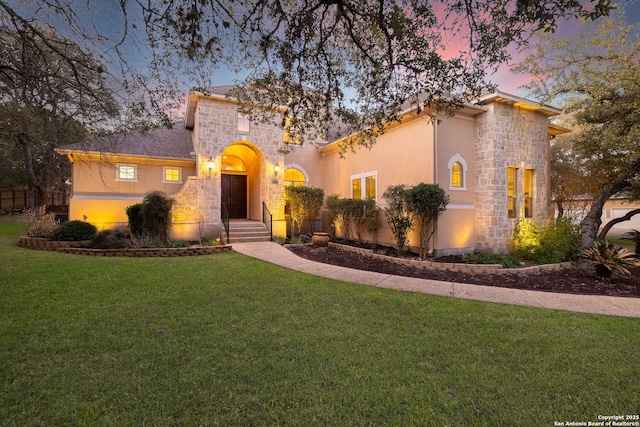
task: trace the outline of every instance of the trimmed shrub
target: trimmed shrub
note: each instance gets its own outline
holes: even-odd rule
[[[126,207],[126,214],[128,218],[128,222],[129,228],[132,234],[138,236],[144,234],[144,219],[141,213],[143,207],[143,203],[139,203]]]
[[[163,240],[167,240],[169,226],[171,219],[171,209],[173,201],[160,192],[155,191],[146,195],[142,203],[132,205],[126,208],[126,213],[128,217],[128,224],[133,236],[140,237],[144,235]]]
[[[143,219],[143,231],[153,236],[158,237],[164,240],[167,239],[171,218],[170,214],[173,201],[165,196],[162,192],[155,191],[146,195],[143,201],[140,213]]]
[[[377,234],[380,228],[379,215],[379,209],[377,208],[374,200],[366,200],[347,198],[343,199],[336,195],[332,195],[328,197],[326,202],[329,213],[329,218],[332,224],[333,238],[335,234],[336,227],[339,227],[345,240],[352,240],[354,230],[359,244],[362,243],[362,237],[364,232],[370,233],[374,241],[377,241]]]
[[[94,225],[84,221],[78,220],[75,220],[67,222],[60,225],[53,234],[52,239],[58,241],[74,241],[91,240],[97,235],[97,229]]]
[[[413,222],[418,223],[420,230],[420,260],[425,259],[429,247],[429,243],[435,231],[435,224],[439,216],[445,211],[450,199],[444,190],[438,184],[432,184],[420,183],[404,191],[404,196],[407,210],[410,214]]]
[[[403,184],[388,186],[382,196],[385,200],[387,205],[385,211],[385,217],[393,234],[396,241],[396,248],[399,253],[403,252],[408,243],[408,234],[412,227],[412,222],[411,217],[406,205],[405,198],[405,194],[410,187]]]
[[[512,254],[519,258],[539,264],[546,264],[577,260],[580,256],[581,245],[578,227],[569,218],[558,218],[557,220],[546,225],[541,225],[531,220],[521,220],[517,222],[514,228],[512,247]]]
[[[351,199],[353,205],[350,210],[353,217],[352,223],[353,223],[356,235],[357,243],[362,244],[364,232],[371,230],[375,232],[374,240],[377,240],[377,231],[376,226],[372,225],[373,221],[377,222],[377,216],[375,200],[371,199],[365,200],[355,199]]]
[[[332,226],[332,237],[336,237],[337,228],[341,229],[342,237],[346,240],[350,240],[351,232],[351,217],[349,213],[348,201],[353,199],[343,199],[336,195],[327,196],[326,204],[329,212],[329,216]]]
[[[557,220],[546,225],[541,233],[538,247],[534,252],[535,257],[534,260],[537,264],[547,264],[579,260],[581,251],[581,239],[579,229],[569,218],[558,218]]]
[[[124,248],[128,246],[128,238],[127,234],[122,231],[118,230],[103,230],[96,234],[96,235],[91,242],[91,246],[96,249],[117,249]]]

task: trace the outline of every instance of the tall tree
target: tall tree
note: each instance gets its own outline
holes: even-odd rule
[[[235,1],[212,0],[161,0],[143,5],[149,38],[155,46],[177,54],[206,68],[224,61],[238,71],[247,75],[231,94],[242,101],[242,110],[256,119],[277,120],[281,107],[286,107],[281,124],[296,142],[324,137],[328,118],[342,125],[334,130],[338,136],[353,135],[342,144],[343,151],[358,145],[370,146],[389,121],[397,120],[401,110],[409,106],[434,106],[449,113],[490,86],[486,74],[509,58],[507,47],[512,43],[524,43],[534,29],[553,30],[559,17],[579,16],[593,18],[607,14],[611,7],[610,0],[592,0],[585,6],[574,0],[475,0],[453,1],[413,0],[341,0],[319,1],[247,0]]]
[[[49,28],[39,29],[37,33],[19,32],[3,27],[0,31],[0,139],[0,150],[5,158],[12,159],[14,169],[22,170],[26,181],[34,197],[35,209],[46,203],[48,193],[56,180],[64,180],[68,167],[61,156],[55,153],[55,147],[82,140],[95,123],[103,123],[118,114],[118,106],[106,84],[103,66],[78,46]]]
[[[551,141],[550,153],[551,157],[550,180],[551,197],[555,205],[559,217],[563,217],[584,211],[590,202],[590,196],[598,190],[598,183],[590,179],[585,179],[589,172],[585,167],[585,161],[574,148],[575,139],[573,133],[560,135]]]
[[[625,25],[623,13],[619,13],[596,24],[580,33],[565,39],[544,38],[542,42],[517,70],[534,74],[536,78],[529,87],[542,102],[561,100],[563,108],[580,128],[574,135],[573,151],[579,159],[586,172],[584,179],[597,183],[597,190],[593,191],[590,208],[581,224],[582,245],[591,246],[596,238],[601,222],[602,209],[608,199],[619,193],[638,195],[640,185],[640,62],[640,24]]]
[[[359,135],[346,140],[343,150],[358,144],[370,145],[384,128],[383,124],[395,119],[406,105],[433,106],[448,111],[473,98],[489,84],[487,74],[509,58],[510,43],[523,44],[535,29],[553,31],[559,19],[574,17],[593,19],[608,14],[612,0],[331,0],[301,1],[264,0],[127,0],[113,2],[59,0],[11,2],[0,0],[0,9],[5,22],[16,29],[33,29],[36,22],[54,23],[64,29],[64,34],[76,42],[89,43],[102,59],[112,58],[125,59],[120,78],[129,90],[138,91],[137,98],[149,100],[131,105],[140,113],[147,105],[157,110],[167,109],[167,98],[157,98],[173,88],[170,70],[190,73],[197,85],[203,87],[211,83],[207,78],[212,69],[224,65],[238,73],[237,89],[229,94],[238,97],[244,112],[261,120],[277,121],[298,142],[325,135],[328,117],[341,124],[335,135]],[[134,71],[141,58],[150,74],[147,79]],[[284,106],[285,118],[279,113]]]

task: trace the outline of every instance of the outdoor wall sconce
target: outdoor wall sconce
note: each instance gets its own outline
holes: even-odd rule
[[[276,161],[276,164],[274,166],[274,175],[277,179],[277,177],[280,171],[280,166]]]
[[[209,176],[211,176],[212,172],[212,171],[215,167],[215,160],[212,158],[214,157],[210,157],[206,163],[208,170]]]

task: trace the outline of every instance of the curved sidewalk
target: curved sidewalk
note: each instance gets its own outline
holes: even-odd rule
[[[640,317],[640,298],[628,298],[605,296],[575,295],[504,288],[411,278],[353,269],[315,262],[299,257],[275,242],[259,242],[255,243],[233,243],[233,250],[245,255],[294,270],[318,276],[366,285],[405,291],[488,302],[599,314],[629,317]]]

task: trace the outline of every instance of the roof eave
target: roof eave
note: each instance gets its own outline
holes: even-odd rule
[[[475,103],[482,105],[494,102],[502,102],[522,108],[540,112],[548,117],[556,116],[562,113],[562,110],[557,108],[545,105],[531,100],[499,91],[480,96]]]
[[[55,151],[59,154],[68,156],[73,155],[92,157],[98,157],[129,158],[137,158],[153,160],[163,160],[187,162],[195,162],[195,158],[191,157],[178,157],[162,156],[127,153],[123,153],[103,152],[91,150],[77,150],[58,148]]]

